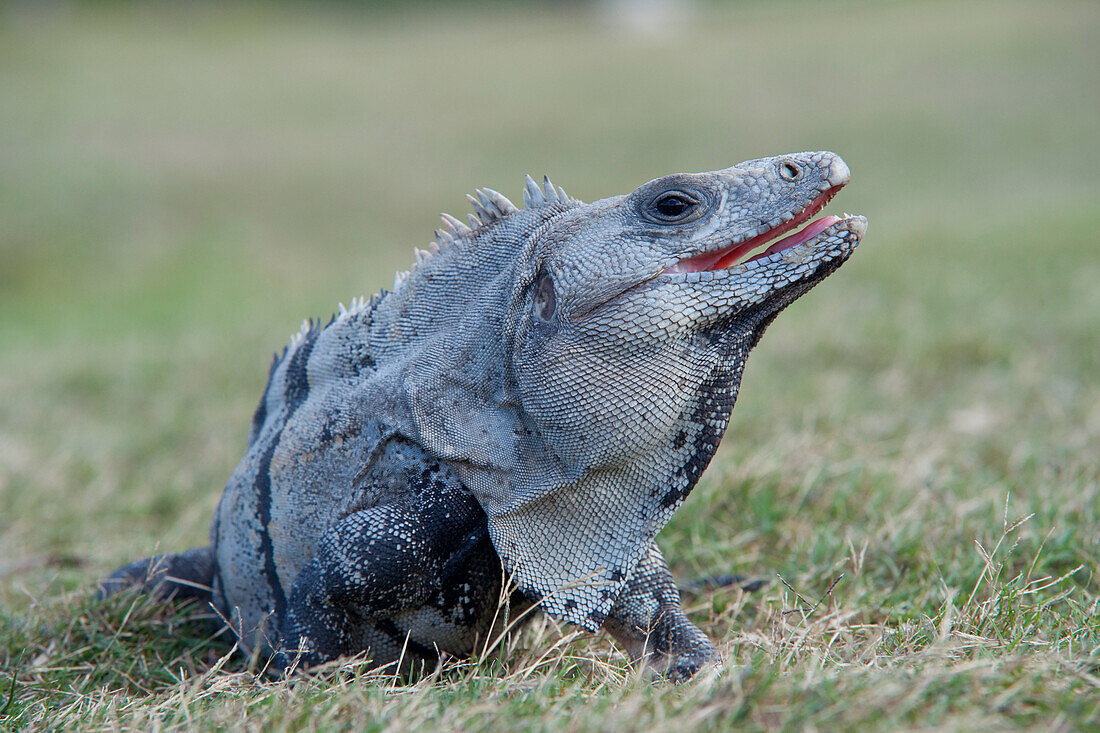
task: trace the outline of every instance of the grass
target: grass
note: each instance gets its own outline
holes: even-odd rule
[[[1099,71],[1096,3],[785,3],[705,7],[668,35],[638,36],[608,28],[581,11],[507,7],[361,12],[347,6],[63,6],[0,9],[0,728],[104,728],[672,730],[721,729],[1087,730],[1100,724],[1100,228]],[[186,612],[131,596],[95,601],[94,580],[134,557],[203,544],[216,499],[239,454],[270,356],[302,320],[384,286],[435,226],[434,212],[461,209],[462,194],[480,184],[517,194],[523,172],[544,173],[584,200],[620,192],[667,171],[711,169],[759,155],[824,147],[844,155],[854,180],[835,205],[870,216],[870,233],[850,264],[777,320],[750,361],[731,427],[709,472],[658,540],[682,580],[731,572],[769,579],[763,591],[707,590],[686,598],[691,615],[721,646],[725,668],[679,688],[649,684],[609,643],[541,619],[474,661],[455,660],[409,685],[351,661],[321,677],[274,683]]]

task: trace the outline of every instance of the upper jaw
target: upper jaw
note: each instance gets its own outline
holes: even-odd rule
[[[726,270],[743,261],[751,251],[802,225],[823,209],[847,181],[843,179],[821,191],[806,207],[776,217],[751,231],[735,237],[728,243],[707,251],[682,258],[664,270],[664,274],[673,274]],[[786,237],[752,259],[775,253],[802,243],[824,232],[833,225],[845,219],[831,215],[813,222],[802,232]]]

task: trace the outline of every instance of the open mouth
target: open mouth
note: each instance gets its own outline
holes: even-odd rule
[[[757,254],[749,256],[751,252],[805,223],[824,208],[842,186],[838,185],[827,189],[805,208],[788,221],[743,241],[734,243],[722,249],[685,258],[667,269],[665,273],[685,273],[721,270],[768,256],[792,248],[813,238],[837,222],[841,221],[841,217],[831,215],[822,217],[812,222],[802,230],[781,239]]]

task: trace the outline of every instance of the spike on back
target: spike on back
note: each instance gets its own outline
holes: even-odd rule
[[[442,213],[440,216],[445,224],[450,229],[452,233],[460,237],[466,236],[472,229],[455,217],[447,213]]]
[[[525,187],[522,195],[527,209],[556,204],[569,204],[575,201],[560,187],[556,187],[550,180],[548,176],[544,176],[542,184],[539,184],[529,174],[525,178]]]
[[[538,207],[544,205],[545,201],[542,190],[530,175],[525,175],[525,187],[523,192],[523,196],[525,207],[529,209]]]
[[[454,244],[454,236],[449,232],[438,228],[435,232],[436,242],[441,249],[448,247]]]
[[[556,202],[558,199],[558,195],[556,190],[547,175],[544,175],[543,180],[543,189],[545,198],[547,202]]]
[[[504,218],[519,210],[512,202],[500,193],[490,188],[480,188],[475,190],[476,195],[467,195],[466,197],[480,221],[485,224]]]
[[[466,240],[478,229],[507,218],[520,210],[505,196],[492,188],[482,187],[475,190],[473,194],[466,197],[474,212],[466,216],[468,224],[447,213],[440,214],[444,227],[435,230],[435,241],[429,243],[426,250],[414,248],[415,261],[409,270],[395,274],[394,287],[395,291],[409,276],[427,261],[461,240]],[[556,204],[571,204],[578,203],[561,188],[553,185],[548,177],[544,176],[542,184],[538,184],[528,174],[523,193],[525,207],[529,209]]]
[[[302,321],[299,331],[291,336],[286,350],[293,350],[304,341],[305,338],[314,327],[313,320],[312,318]]]

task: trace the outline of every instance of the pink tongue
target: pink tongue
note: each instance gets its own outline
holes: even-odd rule
[[[833,224],[841,220],[839,216],[828,215],[812,222],[802,230],[777,241],[761,253],[750,258],[746,262],[755,260],[796,246],[816,236]]]

